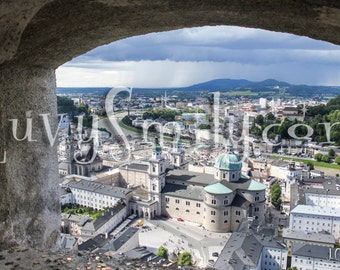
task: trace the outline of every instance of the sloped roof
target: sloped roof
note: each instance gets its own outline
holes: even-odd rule
[[[210,185],[205,187],[204,190],[209,193],[214,194],[228,194],[234,192],[231,189],[224,185],[220,182],[216,182],[218,183],[212,184]]]

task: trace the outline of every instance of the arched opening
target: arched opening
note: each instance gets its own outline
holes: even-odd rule
[[[237,25],[267,29],[304,35],[340,44],[339,23],[335,16],[339,11],[335,5],[326,3],[289,1],[283,6],[278,3],[267,3],[227,1],[219,3],[208,1],[201,1],[199,6],[193,0],[172,4],[168,1],[151,3],[145,0],[123,4],[106,1],[52,1],[47,2],[43,1],[30,1],[29,6],[19,5],[13,1],[4,3],[2,12],[6,15],[0,18],[1,43],[4,49],[0,53],[0,85],[2,92],[2,105],[0,113],[4,120],[16,118],[23,124],[26,120],[26,112],[34,110],[32,114],[35,126],[34,138],[38,143],[34,144],[30,141],[16,142],[7,125],[4,130],[4,138],[1,142],[1,151],[6,150],[7,162],[1,165],[0,176],[3,192],[0,197],[0,237],[1,249],[14,242],[19,242],[25,245],[44,247],[53,245],[58,235],[59,204],[57,195],[53,189],[58,181],[57,162],[54,149],[46,138],[44,127],[39,115],[50,113],[51,126],[54,131],[57,124],[52,118],[56,118],[55,85],[54,69],[72,58],[100,45],[129,36],[186,27],[209,25]],[[31,194],[40,194],[35,198],[29,195],[20,196],[30,188],[39,190]],[[27,219],[37,222],[28,224],[21,222]],[[11,106],[11,102],[6,101],[15,101],[17,106]],[[26,211],[27,204],[34,210]],[[11,14],[23,14],[23,16],[15,16]],[[42,235],[39,230],[46,231]]]

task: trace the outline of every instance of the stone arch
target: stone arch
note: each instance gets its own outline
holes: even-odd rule
[[[281,1],[260,1],[246,0],[241,2],[232,0],[220,1],[203,0],[198,3],[194,0],[181,1],[141,0],[132,1],[88,0],[71,1],[67,0],[38,0],[26,1],[24,6],[19,0],[1,1],[0,34],[0,76],[1,102],[0,111],[2,127],[0,145],[1,157],[6,150],[6,162],[0,165],[0,183],[2,188],[0,192],[0,250],[19,243],[24,246],[34,246],[42,249],[54,245],[59,233],[60,211],[58,194],[55,187],[58,182],[58,172],[56,152],[56,146],[47,139],[42,114],[47,118],[53,134],[57,127],[57,113],[55,91],[56,86],[55,69],[63,63],[100,45],[131,36],[144,34],[152,32],[207,25],[233,25],[265,29],[296,34],[340,44],[340,22],[338,18],[340,14],[340,3],[333,1],[304,1],[286,0],[283,5]],[[20,123],[26,123],[26,111],[32,111],[33,125],[33,136],[37,143],[25,141],[18,142],[13,139],[7,119],[17,118]],[[25,125],[20,125],[18,132],[25,135]]]

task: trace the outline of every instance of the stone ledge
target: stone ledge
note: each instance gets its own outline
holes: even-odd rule
[[[41,251],[34,249],[15,247],[14,248],[0,252],[0,269],[5,270],[24,270],[45,269],[62,270],[66,269],[83,270],[101,269],[105,270],[154,269],[165,269],[163,266],[159,265],[154,265],[151,263],[141,262],[140,260],[132,259],[118,260],[103,254],[93,254],[86,252],[68,251],[70,252],[62,251],[54,251],[50,250],[46,251]],[[178,269],[180,266],[174,265],[166,269]],[[197,269],[193,267],[183,267],[180,269]]]

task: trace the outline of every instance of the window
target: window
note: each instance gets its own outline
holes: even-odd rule
[[[196,203],[196,207],[200,207],[202,205],[200,203]]]
[[[224,216],[227,216],[228,215],[228,211],[224,211]]]
[[[215,220],[211,220],[211,223],[215,223]]]
[[[259,212],[259,207],[255,207],[254,210],[255,212]]]
[[[241,213],[240,211],[236,211],[235,214],[239,216]]]
[[[200,215],[200,212],[197,211],[196,214],[199,215]]]
[[[153,173],[154,172],[155,172],[156,169],[154,165],[152,168]]]
[[[259,196],[256,196],[255,199],[255,201],[259,201]]]
[[[179,201],[181,200],[177,199],[176,198],[175,203],[179,204],[181,202]]]
[[[212,201],[212,204],[216,205],[214,204],[216,204],[216,200],[214,198]]]
[[[228,220],[224,220],[224,223],[228,223]]]
[[[224,200],[224,205],[228,205],[228,200]]]
[[[189,206],[190,206],[190,201],[186,201],[186,205]]]
[[[189,213],[191,211],[187,209],[186,212],[187,213]]]
[[[178,206],[175,210],[179,210]]]
[[[165,200],[168,204],[169,201],[169,198],[167,198],[169,197],[165,198]]]
[[[211,215],[215,215],[217,213],[215,211],[211,211]]]

